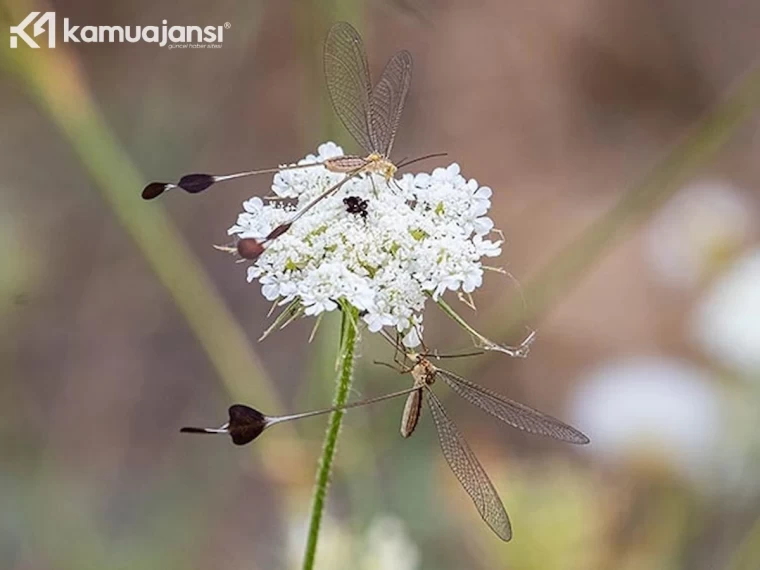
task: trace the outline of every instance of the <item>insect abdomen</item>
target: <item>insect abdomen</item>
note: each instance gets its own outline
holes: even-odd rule
[[[367,163],[367,159],[357,156],[343,156],[326,160],[324,163],[325,168],[332,172],[341,173],[349,173],[361,168],[365,167]]]
[[[420,418],[422,402],[422,388],[408,394],[403,413],[400,432],[403,437],[406,438],[410,436],[414,431]]]

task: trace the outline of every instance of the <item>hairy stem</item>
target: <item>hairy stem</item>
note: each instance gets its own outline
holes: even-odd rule
[[[317,472],[317,477],[313,494],[313,500],[308,535],[304,558],[303,570],[313,570],[318,539],[327,491],[329,485],[332,467],[343,417],[345,410],[336,410],[330,414],[321,457]],[[352,380],[357,336],[356,324],[358,317],[357,310],[344,304],[342,316],[339,368],[339,372],[336,382],[336,389],[333,401],[333,406],[344,406],[347,401]]]

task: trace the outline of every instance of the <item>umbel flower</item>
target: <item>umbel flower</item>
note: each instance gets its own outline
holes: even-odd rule
[[[431,173],[407,174],[389,181],[376,173],[354,177],[307,212],[275,241],[247,268],[248,282],[258,281],[265,298],[287,308],[280,316],[285,322],[299,315],[317,316],[336,309],[344,302],[356,307],[371,333],[390,326],[400,333],[407,347],[420,345],[425,304],[428,299],[440,303],[455,320],[461,320],[440,298],[447,291],[468,295],[483,284],[484,259],[500,256],[502,239],[493,239],[494,223],[486,216],[490,206],[491,189],[461,175],[459,165],[453,163],[446,168],[437,168]],[[321,166],[309,168],[282,170],[274,176],[272,187],[274,196],[263,200],[256,196],[243,203],[244,210],[227,233],[238,237],[260,239],[291,219],[294,214],[344,177]],[[310,164],[343,155],[343,150],[333,142],[320,145],[317,154],[305,157],[299,164]],[[464,324],[483,348],[516,352],[492,343]]]

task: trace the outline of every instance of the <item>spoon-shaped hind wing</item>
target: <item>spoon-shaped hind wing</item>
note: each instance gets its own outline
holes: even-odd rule
[[[263,414],[257,410],[241,404],[234,404],[229,409],[229,419],[228,430],[234,444],[239,445],[244,445],[249,443],[258,437],[269,424],[268,418]]]

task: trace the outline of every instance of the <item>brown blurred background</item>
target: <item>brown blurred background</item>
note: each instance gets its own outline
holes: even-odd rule
[[[230,25],[220,50],[170,50],[151,44],[60,44],[55,50],[2,47],[0,158],[0,367],[0,567],[14,570],[112,568],[299,568],[324,418],[271,430],[252,448],[234,448],[227,440],[180,437],[179,426],[222,424],[229,403],[241,400],[272,413],[325,407],[331,399],[337,322],[327,318],[313,344],[306,343],[313,323],[303,320],[257,344],[270,308],[241,267],[210,247],[224,241],[244,199],[268,192],[265,176],[196,196],[173,194],[147,205],[138,198],[143,183],[191,172],[232,172],[296,160],[329,139],[353,148],[328,106],[321,72],[322,41],[331,23],[346,18],[362,31],[375,77],[391,54],[404,47],[415,55],[414,79],[395,149],[396,158],[445,150],[467,176],[494,189],[491,216],[509,241],[500,262],[524,285],[585,227],[601,217],[753,69],[760,46],[760,3],[745,1],[572,0],[564,2],[373,0],[362,2],[33,2],[6,0],[1,12],[4,31],[33,10],[52,10],[80,25]],[[533,320],[539,337],[527,361],[496,354],[452,365],[479,383],[576,424],[593,439],[588,449],[571,449],[504,428],[454,397],[448,407],[501,493],[516,534],[507,546],[490,534],[443,461],[429,419],[411,441],[397,436],[401,402],[350,412],[346,418],[317,563],[322,569],[760,569],[760,440],[755,410],[760,397],[759,139],[756,116],[734,131],[726,146],[690,174],[675,196],[601,255]],[[515,316],[497,312],[519,293],[505,277],[489,273],[472,320],[502,342],[518,339],[504,324]],[[402,388],[407,382],[370,363],[389,351],[365,333],[353,398]],[[443,350],[467,347],[469,339],[433,307],[426,313],[427,342]]]

